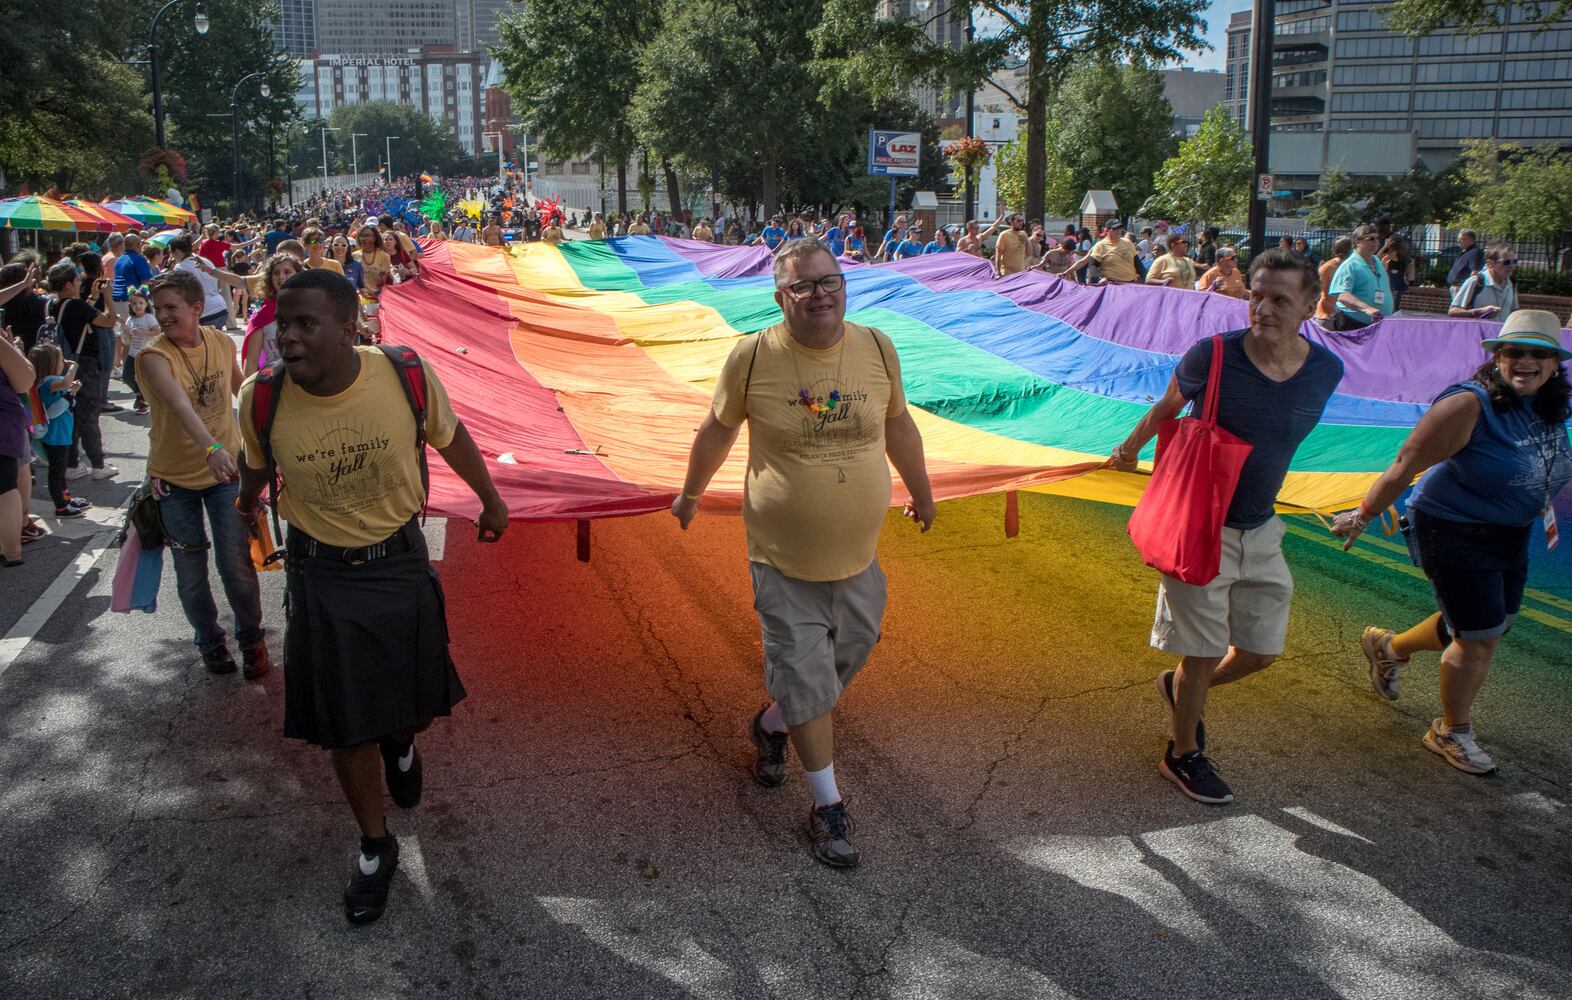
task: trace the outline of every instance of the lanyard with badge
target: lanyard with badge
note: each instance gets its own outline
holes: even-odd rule
[[[1381,289],[1381,285],[1380,278],[1386,273],[1384,267],[1379,269],[1373,263],[1365,262],[1371,273],[1375,283],[1376,288],[1373,300],[1373,305],[1380,306],[1384,305],[1386,300],[1386,292]]]
[[[1556,461],[1559,454],[1560,435],[1566,432],[1559,427],[1551,424],[1544,435],[1535,444],[1536,455],[1541,461],[1544,478],[1543,491],[1545,498],[1545,504],[1541,516],[1545,532],[1547,551],[1553,551],[1559,543],[1559,534],[1551,491],[1551,484]]]

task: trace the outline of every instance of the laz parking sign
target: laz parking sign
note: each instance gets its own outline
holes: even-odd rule
[[[876,130],[870,130],[868,152],[868,171],[869,175],[909,176],[914,177],[919,174],[921,136],[920,132]]]

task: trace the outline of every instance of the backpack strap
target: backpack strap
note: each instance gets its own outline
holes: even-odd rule
[[[748,392],[751,382],[751,376],[758,357],[760,344],[764,335],[762,331],[755,335],[755,345],[745,377],[743,401],[746,408]]]
[[[270,435],[277,414],[283,382],[284,364],[281,359],[258,371],[254,377],[252,399],[252,423],[263,454],[267,478],[268,500],[278,552],[283,553],[283,538],[278,513],[279,476],[270,442]]]
[[[427,390],[424,367],[418,354],[411,348],[394,345],[379,345],[379,349],[393,365],[399,376],[416,423],[416,446],[423,494],[421,516],[424,523],[427,502],[429,498],[429,473],[426,449]]]

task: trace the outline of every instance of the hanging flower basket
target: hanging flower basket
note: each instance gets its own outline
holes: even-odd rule
[[[284,195],[286,188],[284,181],[278,178],[274,178],[267,181],[263,186],[263,190],[267,194],[270,201],[275,202],[279,201]]]
[[[943,153],[957,167],[963,170],[972,170],[988,162],[992,155],[992,148],[980,137],[967,136],[944,145]]]
[[[148,149],[138,158],[138,170],[141,175],[151,181],[160,181],[161,175],[176,181],[184,182],[187,178],[187,162],[180,153],[172,149],[165,149],[154,146]]]

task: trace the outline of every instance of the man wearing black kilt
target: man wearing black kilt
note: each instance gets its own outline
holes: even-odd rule
[[[382,782],[397,805],[409,809],[421,799],[422,769],[413,738],[466,694],[449,655],[443,594],[417,519],[426,502],[424,445],[428,440],[483,502],[478,522],[482,541],[495,541],[509,517],[475,446],[432,369],[406,348],[355,347],[358,300],[352,283],[328,270],[308,270],[287,281],[276,302],[280,363],[251,377],[240,390],[239,415],[245,451],[237,510],[250,524],[277,468],[285,487],[277,496],[277,513],[286,519],[285,735],[329,750],[337,777],[362,832],[360,853],[343,900],[352,923],[367,923],[381,916],[398,859],[398,845],[386,826]]]

